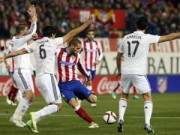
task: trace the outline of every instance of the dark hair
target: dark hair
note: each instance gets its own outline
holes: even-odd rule
[[[137,29],[141,30],[145,30],[147,28],[148,24],[148,22],[147,17],[143,16],[142,16],[138,18],[136,22],[136,25]]]
[[[74,45],[77,46],[77,45],[82,43],[81,42],[78,38],[74,38],[72,39],[71,39],[68,46]]]
[[[27,27],[26,23],[20,23],[22,24],[18,24],[16,27],[16,34],[19,34],[23,29],[24,31],[25,27]]]
[[[54,26],[50,25],[46,26],[42,29],[43,34],[41,34],[45,37],[52,37],[52,34],[56,34],[56,28]]]

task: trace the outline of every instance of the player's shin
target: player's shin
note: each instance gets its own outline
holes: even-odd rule
[[[120,120],[124,121],[124,116],[127,106],[127,99],[123,98],[120,98],[119,103],[119,122]]]
[[[77,114],[82,118],[89,123],[91,123],[95,121],[89,116],[85,110],[78,105],[79,106],[75,107],[75,110],[76,114]]]
[[[150,121],[153,109],[153,105],[152,101],[145,101],[144,103],[144,107],[145,119],[145,123],[149,125],[150,125]]]
[[[34,112],[35,117],[36,121],[37,122],[51,114],[55,113],[55,112],[59,111],[60,107],[58,105],[54,104],[51,104],[47,106],[36,112]]]

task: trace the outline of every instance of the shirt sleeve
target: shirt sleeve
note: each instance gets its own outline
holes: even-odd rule
[[[33,44],[27,45],[28,44],[24,45],[24,47],[28,53],[30,53],[34,51],[35,46],[35,42],[31,43]]]
[[[81,73],[83,75],[86,77],[89,77],[89,74],[82,63],[81,64],[80,56],[78,59],[78,64],[77,62],[78,69]]]
[[[21,40],[23,44],[32,38],[32,35],[36,33],[37,27],[37,25],[34,21],[33,24],[32,22],[29,30],[27,34],[28,35],[23,36],[21,39]]]
[[[53,45],[57,46],[62,45],[63,45],[63,41],[64,43],[63,38],[64,37],[57,37],[59,38],[55,38],[53,41],[52,39]]]
[[[158,43],[160,36],[156,35],[147,34],[148,38],[147,38],[149,42],[149,44],[156,43]]]

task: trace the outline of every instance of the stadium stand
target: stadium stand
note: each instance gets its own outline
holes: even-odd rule
[[[101,9],[105,10],[112,9],[118,9],[125,10],[126,14],[126,25],[125,29],[120,29],[116,30],[112,29],[110,30],[106,28],[97,29],[97,33],[96,37],[118,37],[118,35],[113,31],[122,31],[122,34],[120,36],[134,31],[134,22],[129,20],[134,20],[140,15],[147,15],[150,23],[149,29],[147,31],[152,34],[160,34],[160,35],[178,31],[180,30],[180,24],[179,26],[180,18],[180,3],[176,0],[144,0],[143,2],[139,0],[100,0],[96,1],[92,0],[52,0],[54,1],[48,0],[42,2],[41,0],[36,0],[38,12],[42,14],[39,17],[39,24],[38,22],[39,27],[48,24],[55,24],[59,31],[58,36],[64,35],[66,33],[70,30],[80,25],[78,20],[74,19],[70,21],[70,16],[68,16],[70,9]],[[31,1],[17,0],[7,0],[1,1],[0,10],[0,38],[4,38],[9,39],[15,32],[14,26],[19,23],[26,21],[26,7]],[[82,37],[86,35],[83,33],[80,36]]]

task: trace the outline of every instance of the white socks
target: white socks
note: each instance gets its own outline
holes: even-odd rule
[[[124,116],[127,106],[127,99],[123,98],[122,97],[119,101],[119,120],[123,120],[124,122]]]
[[[145,119],[145,123],[149,125],[150,125],[150,121],[152,113],[153,108],[153,104],[152,101],[145,101],[144,103],[144,107]]]
[[[78,109],[82,106],[78,105],[74,108],[74,111],[80,110]]]
[[[30,103],[28,100],[29,99],[23,98],[22,99],[19,103],[13,115],[13,117],[19,118],[22,119],[22,118],[25,114],[27,111],[29,107]]]
[[[37,122],[41,120],[43,118],[44,118],[49,115],[58,111],[59,109],[60,108],[56,105],[54,104],[50,104],[52,105],[49,105],[36,112],[35,113],[35,118]]]

